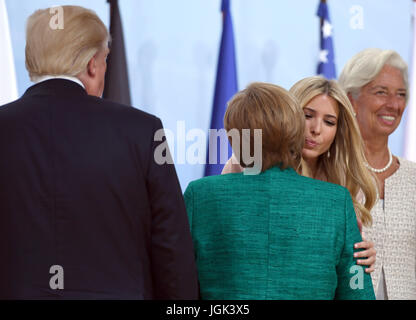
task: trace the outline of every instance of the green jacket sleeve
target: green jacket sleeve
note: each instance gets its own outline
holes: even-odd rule
[[[338,284],[335,299],[352,300],[374,300],[375,298],[374,291],[370,275],[366,273],[363,266],[357,265],[356,260],[353,256],[354,253],[363,249],[358,250],[354,249],[354,244],[363,241],[358,228],[356,216],[350,194],[346,189],[345,191],[346,195],[344,208],[345,216],[345,240],[339,263],[337,267]]]

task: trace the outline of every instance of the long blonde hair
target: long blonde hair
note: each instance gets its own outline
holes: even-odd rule
[[[336,134],[333,142],[327,152],[319,156],[318,163],[318,168],[323,171],[326,176],[328,182],[338,184],[347,188],[350,192],[357,215],[365,226],[371,226],[372,222],[372,218],[370,212],[375,203],[377,198],[377,194],[374,176],[365,166],[364,144],[355,117],[352,106],[347,96],[335,80],[328,80],[322,77],[315,76],[303,79],[299,81],[289,90],[298,100],[303,109],[314,97],[323,94],[333,98],[337,101],[339,109],[339,114]],[[301,167],[298,172],[309,177],[310,175],[306,162],[302,161]],[[363,205],[357,198],[360,191],[364,194],[365,200]]]

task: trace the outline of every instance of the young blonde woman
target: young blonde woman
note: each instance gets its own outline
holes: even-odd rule
[[[298,81],[289,91],[296,97],[304,111],[305,117],[305,143],[302,152],[302,161],[298,172],[305,176],[341,185],[347,188],[350,192],[357,216],[358,225],[371,226],[372,220],[370,212],[376,201],[376,188],[375,181],[371,173],[365,166],[364,148],[363,144],[352,106],[347,96],[336,81],[314,76]],[[369,266],[365,271],[369,273],[374,271],[375,258],[376,254],[373,242],[364,240],[354,247],[365,249],[357,254],[357,264]],[[233,158],[227,162],[222,173],[240,172],[242,169]]]

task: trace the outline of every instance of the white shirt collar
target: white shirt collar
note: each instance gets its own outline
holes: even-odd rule
[[[33,82],[36,84],[39,83],[49,80],[54,79],[63,79],[75,82],[76,83],[83,87],[85,91],[85,87],[83,84],[78,78],[64,75],[58,75],[54,76],[50,75],[46,75],[44,76],[36,77]]]

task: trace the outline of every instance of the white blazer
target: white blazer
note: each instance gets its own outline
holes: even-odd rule
[[[384,205],[384,210],[382,202],[379,200],[371,212],[373,220],[373,225],[369,228],[363,227],[363,234],[366,239],[373,241],[377,252],[376,257],[375,270],[372,274],[372,279],[375,292],[378,292],[379,281],[382,267],[384,271],[387,293],[387,299],[392,300],[402,299],[400,300],[416,299],[416,164],[405,159],[398,157],[400,164],[399,169],[391,176],[385,180]]]

